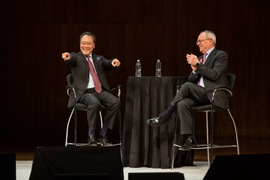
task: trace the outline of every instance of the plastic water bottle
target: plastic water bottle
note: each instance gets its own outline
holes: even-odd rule
[[[161,63],[159,59],[158,59],[156,63],[156,77],[161,77]]]
[[[141,73],[142,67],[140,60],[138,59],[135,65],[135,76],[137,77],[141,77]]]

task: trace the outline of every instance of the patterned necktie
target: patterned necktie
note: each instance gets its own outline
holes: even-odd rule
[[[95,71],[92,63],[89,57],[87,57],[88,61],[89,70],[91,75],[94,82],[95,90],[98,94],[99,93],[102,91],[101,84],[97,75]]]
[[[203,62],[201,63],[205,64],[207,53],[205,53],[203,57]]]
[[[203,56],[203,60],[202,64],[205,64],[206,60],[207,53],[206,52]],[[201,76],[197,84],[200,85],[200,83],[202,79],[202,78]]]

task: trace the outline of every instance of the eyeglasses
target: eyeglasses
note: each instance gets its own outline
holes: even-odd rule
[[[196,43],[197,44],[209,39],[211,38],[206,38],[208,39],[197,40]]]

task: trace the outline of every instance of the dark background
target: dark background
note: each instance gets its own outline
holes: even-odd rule
[[[193,53],[199,56],[200,53],[195,43],[200,32],[206,29],[214,31],[217,37],[217,43],[216,48],[226,51],[229,56],[228,72],[236,74],[236,82],[233,92],[231,110],[237,125],[240,138],[270,138],[270,128],[267,84],[270,79],[269,72],[269,32],[270,6],[267,0],[174,0],[48,0],[44,1],[26,0],[9,0],[1,3],[0,11],[1,25],[1,102],[0,138],[1,142],[21,143],[32,142],[36,145],[55,144],[64,145],[65,128],[70,111],[67,107],[66,76],[71,71],[61,58],[61,53],[67,51],[79,52],[79,35],[85,31],[90,31],[96,35],[97,39],[95,53],[102,55],[109,59],[118,58],[122,63],[120,67],[107,73],[110,85],[122,84],[122,123],[124,123],[125,100],[127,77],[134,76],[136,59],[140,59],[142,63],[142,76],[155,76],[155,63],[158,58],[162,61],[162,76],[188,76],[191,70],[185,59],[186,53]],[[215,116],[215,137],[233,137],[229,115],[221,114]],[[79,139],[86,140],[87,132],[86,114],[82,113],[79,122]],[[200,121],[198,116],[196,123],[196,137],[205,136],[204,120]],[[118,123],[114,132],[110,130],[111,138],[117,139],[118,133]]]

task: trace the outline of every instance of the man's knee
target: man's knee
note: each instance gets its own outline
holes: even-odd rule
[[[181,109],[185,109],[183,108],[187,109],[190,109],[193,105],[194,107],[194,101],[190,98],[184,98],[184,99],[178,102],[177,105],[178,109],[180,110]]]
[[[94,102],[90,102],[88,105],[88,108],[99,110],[101,109],[101,103],[98,101],[92,101]]]
[[[183,89],[184,89],[188,88],[189,90],[190,86],[194,85],[194,83],[190,82],[184,82],[186,83],[182,84],[180,90]]]
[[[182,100],[178,102],[177,103],[177,109],[179,110],[184,108],[185,106],[185,104],[183,100]]]

